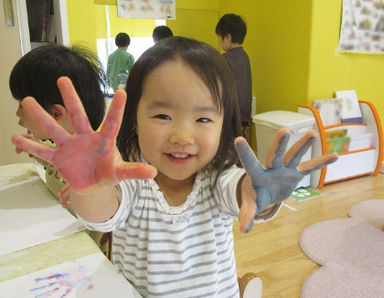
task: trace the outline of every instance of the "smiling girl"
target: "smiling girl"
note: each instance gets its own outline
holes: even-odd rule
[[[25,150],[52,162],[71,186],[70,195],[71,204],[87,228],[103,231],[113,231],[113,263],[144,297],[239,297],[239,291],[233,245],[232,224],[234,219],[239,219],[241,231],[250,231],[255,220],[267,220],[275,215],[283,200],[287,198],[303,176],[335,160],[337,155],[322,156],[300,164],[301,157],[314,141],[315,131],[309,132],[285,153],[289,135],[288,129],[281,129],[272,145],[265,168],[260,165],[244,138],[240,137],[240,122],[235,84],[230,70],[218,51],[203,43],[175,36],[148,49],[132,68],[126,85],[127,103],[124,112],[125,92],[117,91],[107,116],[99,133],[92,130],[82,109],[80,101],[68,78],[59,78],[58,84],[72,119],[75,135],[70,135],[63,130],[30,98],[23,99],[23,105],[35,119],[41,117],[40,125],[59,145],[56,150],[46,148],[20,136],[13,138],[13,142]],[[238,154],[245,168],[237,167]]]

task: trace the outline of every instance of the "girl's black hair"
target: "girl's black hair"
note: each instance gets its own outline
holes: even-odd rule
[[[223,114],[223,124],[218,151],[210,165],[220,173],[223,170],[236,163],[238,159],[233,143],[235,138],[241,135],[240,118],[237,95],[237,91],[233,75],[228,65],[225,60],[216,49],[202,42],[182,37],[175,37],[165,40],[148,49],[137,61],[132,68],[128,78],[126,87],[127,97],[127,101],[121,127],[117,139],[117,146],[124,160],[129,161],[138,161],[141,153],[138,142],[138,137],[136,133],[137,113],[138,104],[142,94],[145,78],[157,67],[166,62],[179,59],[190,66],[206,84],[210,91],[214,99],[216,105]]]
[[[53,44],[49,44],[37,48],[30,51],[17,62],[12,71],[10,77],[9,84],[12,95],[17,100],[21,100],[28,95],[34,97],[37,101],[45,110],[49,110],[52,105],[59,104],[64,106],[62,98],[57,85],[57,79],[62,76],[66,76],[70,78],[81,100],[91,125],[93,129],[97,129],[103,120],[105,111],[105,75],[96,55],[90,50],[84,47],[75,46],[69,48],[64,46]]]

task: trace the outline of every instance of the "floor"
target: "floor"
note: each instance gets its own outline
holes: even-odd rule
[[[325,186],[321,190],[322,196],[303,202],[299,203],[292,199],[288,199],[286,203],[298,211],[283,207],[277,217],[269,222],[255,225],[252,231],[248,234],[242,234],[239,230],[238,223],[234,222],[235,252],[239,277],[248,272],[255,272],[263,280],[263,297],[299,297],[301,288],[304,281],[318,266],[304,255],[299,245],[298,240],[303,230],[312,223],[335,218],[346,218],[348,209],[356,203],[364,200],[384,198],[384,173],[377,176],[367,176],[330,184]]]

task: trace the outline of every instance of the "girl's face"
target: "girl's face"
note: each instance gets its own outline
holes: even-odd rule
[[[213,98],[208,88],[196,73],[186,64],[179,59],[164,63],[156,68],[145,78],[142,95],[139,102],[137,113],[137,132],[140,149],[146,160],[156,167],[159,173],[158,178],[165,176],[175,182],[186,180],[193,181],[195,173],[211,162],[215,156],[219,146],[220,139],[223,122],[223,113],[220,114],[214,103]]]

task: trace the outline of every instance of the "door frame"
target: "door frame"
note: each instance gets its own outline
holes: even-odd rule
[[[57,38],[57,43],[65,46],[69,46],[69,41],[68,20],[67,15],[66,0],[53,0],[54,10],[54,18],[55,30]],[[26,2],[27,0],[16,0],[16,8],[17,18],[19,26],[19,31],[22,55],[24,55],[31,50],[30,36],[29,32],[28,19],[28,15]]]

